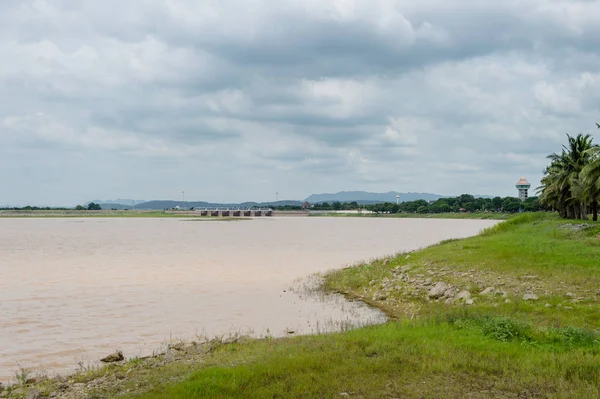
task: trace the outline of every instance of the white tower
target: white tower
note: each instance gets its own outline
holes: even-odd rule
[[[528,197],[528,190],[531,186],[529,182],[527,181],[525,177],[521,177],[519,181],[516,183],[516,187],[518,190],[518,196],[521,201],[526,201]]]

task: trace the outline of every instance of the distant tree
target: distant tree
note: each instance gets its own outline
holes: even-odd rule
[[[464,208],[466,204],[474,201],[475,199],[473,195],[467,194],[463,194],[459,196],[460,205]]]
[[[503,199],[502,198],[497,196],[498,197],[495,197],[491,200],[494,212],[502,208]]]
[[[100,205],[93,202],[90,202],[88,205],[87,209],[90,210],[100,210],[102,209]]]
[[[427,206],[419,206],[416,211],[417,213],[422,214],[428,213],[429,209]]]
[[[81,205],[77,205],[75,208],[75,210],[85,210],[86,208]]]
[[[535,197],[530,197],[525,201],[523,203],[523,210],[527,212],[534,212],[542,210],[540,202],[538,198],[538,197],[533,196]]]
[[[513,197],[506,197],[503,201],[502,206],[504,211],[507,212],[518,212],[521,208],[523,204],[521,200],[517,198]]]

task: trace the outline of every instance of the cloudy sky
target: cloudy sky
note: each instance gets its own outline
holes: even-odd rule
[[[37,204],[70,205],[93,199],[180,199],[183,190],[187,200],[233,201],[282,199],[301,199],[312,193],[348,190],[429,192],[447,195],[465,193],[515,196],[514,183],[524,174],[537,187],[549,152],[559,151],[567,133],[592,132],[600,139],[594,123],[600,119],[600,1],[583,0],[509,0],[501,1],[429,0],[135,0],[1,0],[0,9],[0,204]]]

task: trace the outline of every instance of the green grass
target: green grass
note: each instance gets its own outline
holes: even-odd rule
[[[153,389],[131,397],[146,398],[231,398],[235,397],[246,398],[336,398],[345,392],[351,397],[377,398],[388,397],[416,398],[429,397],[447,398],[534,397],[596,397],[600,392],[600,347],[595,340],[580,339],[573,341],[564,340],[552,341],[549,335],[539,342],[524,336],[514,335],[512,339],[499,339],[476,322],[459,324],[456,319],[452,322],[400,322],[365,328],[345,333],[280,340],[265,340],[243,345],[224,346],[208,360],[206,365],[195,371],[191,371],[181,383],[167,385],[155,380]]]
[[[476,307],[500,314],[520,314],[538,322],[563,325],[571,323],[596,328],[600,327],[600,314],[597,310],[600,290],[600,225],[592,222],[569,222],[544,214],[526,214],[486,230],[481,235],[463,240],[450,240],[423,250],[330,273],[327,277],[325,285],[327,289],[365,300],[388,311],[394,317],[406,317],[406,306],[417,307],[421,315],[447,312],[448,306],[438,302],[425,300],[425,293],[414,299],[410,294],[410,284],[405,289],[392,292],[392,298],[381,302],[372,299],[372,294],[377,291],[381,281],[393,278],[393,268],[409,267],[408,276],[422,275],[431,277],[433,282],[442,281],[470,291],[475,296],[489,286],[505,291],[510,302],[506,304],[503,296],[480,297]],[[531,303],[521,299],[526,292],[534,292],[540,299]],[[589,225],[586,229],[572,229],[571,225]]]

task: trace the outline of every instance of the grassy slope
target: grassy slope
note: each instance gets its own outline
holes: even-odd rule
[[[410,268],[406,274],[418,280],[420,275],[431,278],[432,282],[443,281],[476,294],[490,286],[506,293],[506,298],[501,295],[480,296],[476,308],[496,313],[523,316],[540,323],[561,325],[565,323],[596,328],[600,327],[600,314],[597,310],[600,286],[600,226],[588,222],[589,229],[571,228],[585,224],[558,220],[543,214],[531,214],[518,217],[497,226],[478,236],[463,240],[454,240],[406,255],[331,273],[326,283],[328,289],[345,293],[384,308],[394,317],[446,313],[450,308],[445,304],[423,300],[426,292],[419,291],[415,286],[401,281],[395,284],[393,268]],[[390,280],[396,289],[383,302],[372,298],[381,294],[380,282]],[[522,300],[523,295],[529,292],[538,295],[540,300],[531,302]],[[507,297],[511,302],[505,304]]]
[[[159,367],[151,367],[161,359],[137,360],[79,377],[86,382],[104,375],[117,381],[112,387],[91,393],[90,397],[113,397],[129,390],[128,397],[143,398],[317,397],[410,398],[591,398],[600,396],[600,321],[597,291],[600,287],[600,226],[579,230],[570,223],[543,215],[525,215],[513,219],[473,238],[451,241],[419,251],[330,273],[326,279],[326,289],[342,292],[351,297],[362,299],[386,310],[396,321],[343,333],[281,339],[269,339],[240,344],[218,345],[185,362],[169,362]],[[458,300],[452,304],[426,299],[429,286],[421,282],[430,278],[432,284],[442,280],[460,289],[468,289],[476,300],[472,306]],[[484,288],[493,286],[500,294],[478,295]],[[527,292],[538,294],[538,301],[526,301],[521,298]]]

